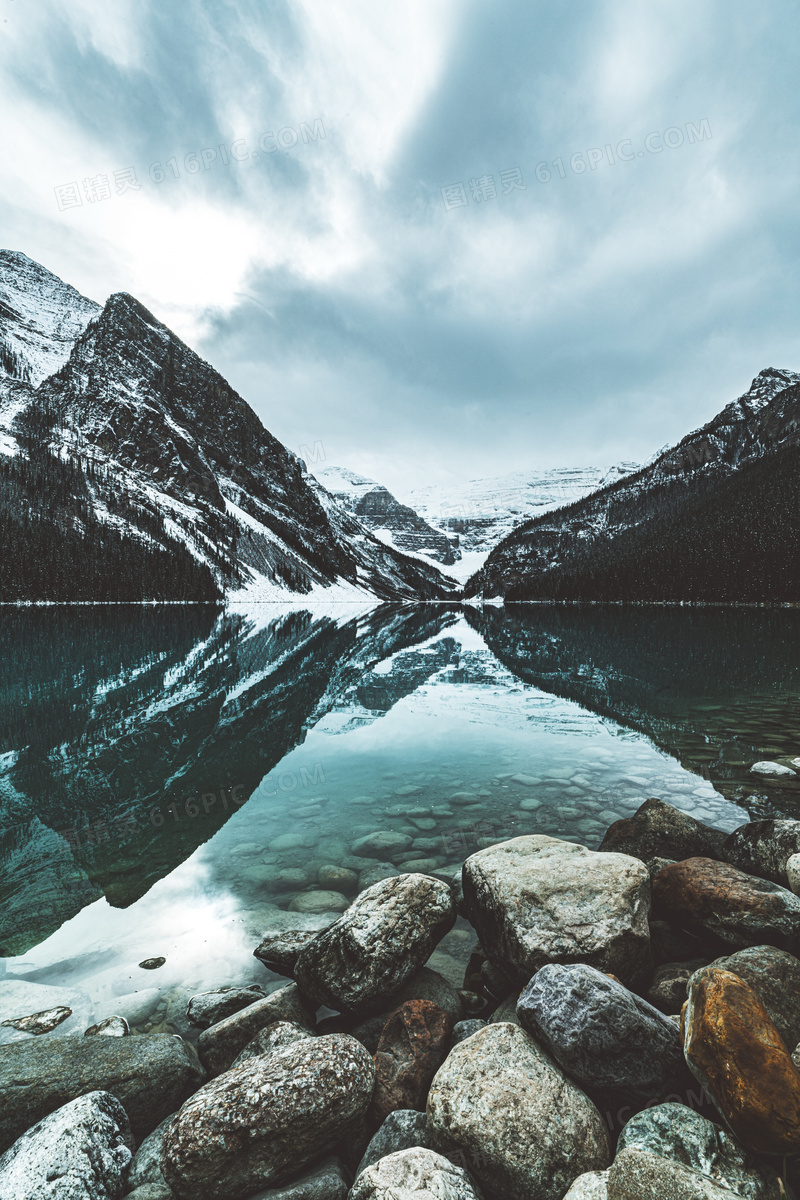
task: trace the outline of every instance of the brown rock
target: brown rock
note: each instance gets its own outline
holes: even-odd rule
[[[675,861],[701,855],[710,858],[722,857],[722,849],[726,841],[727,833],[706,825],[659,799],[652,798],[645,801],[632,817],[618,820],[609,827],[599,848],[601,852],[612,851],[636,857],[646,862],[657,857]]]
[[[705,967],[692,977],[682,1027],[686,1060],[695,1077],[705,1086],[734,1134],[746,1148],[757,1153],[784,1155],[800,1151],[800,1074],[765,1007],[749,984],[733,973],[714,967]]]
[[[767,1010],[787,1047],[793,1049],[800,1041],[800,960],[787,952],[768,946],[758,946],[744,949],[708,964],[741,976],[752,987]]]
[[[444,1060],[453,1025],[447,1013],[436,1004],[425,1000],[410,1000],[405,1002],[390,1016],[383,1029],[375,1056],[376,1084],[373,1099],[373,1116],[381,1123],[391,1112],[400,1109],[424,1110],[431,1081]]]
[[[800,899],[777,884],[745,874],[729,864],[705,858],[693,858],[664,867],[653,879],[653,909],[656,916],[710,932],[727,944],[737,948],[765,944],[791,950],[800,944]]]

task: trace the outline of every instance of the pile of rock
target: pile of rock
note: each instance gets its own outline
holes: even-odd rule
[[[800,851],[800,822],[754,822],[728,837],[657,801],[648,801],[633,818],[612,824],[599,851],[544,836],[526,836],[486,848],[466,859],[459,892],[442,879],[411,871],[385,877],[366,889],[325,929],[270,930],[255,952],[262,963],[292,979],[274,990],[225,988],[191,998],[187,1021],[200,1031],[196,1050],[177,1036],[136,1034],[112,1020],[104,1037],[54,1037],[51,1032],[0,1047],[0,1195],[22,1200],[121,1200],[394,1200],[428,1196],[446,1200],[690,1200],[780,1200],[791,1183],[779,1177],[786,1157],[800,1153],[800,1075],[792,1054],[800,1040],[800,901],[789,888],[789,860]],[[460,992],[424,964],[456,921],[457,905],[479,937]]]

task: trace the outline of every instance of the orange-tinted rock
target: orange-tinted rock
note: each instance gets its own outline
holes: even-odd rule
[[[685,1057],[692,1072],[706,1088],[734,1134],[746,1148],[757,1153],[784,1155],[800,1151],[800,1074],[765,1007],[749,984],[734,973],[708,966],[694,974],[682,1020]]]
[[[706,858],[692,858],[663,868],[653,879],[653,908],[655,916],[709,932],[735,948],[766,944],[792,951],[800,945],[800,898],[771,881],[750,876],[727,864]]]
[[[453,1025],[447,1013],[434,1002],[423,1000],[410,1000],[405,1002],[390,1016],[383,1029],[375,1056],[376,1082],[373,1098],[373,1115],[381,1123],[390,1112],[400,1109],[424,1110],[431,1081],[444,1060]]]

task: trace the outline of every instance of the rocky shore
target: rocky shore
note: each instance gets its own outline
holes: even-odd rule
[[[25,1038],[0,1046],[0,1196],[5,1200],[469,1200],[775,1200],[797,1194],[793,1163],[800,1150],[800,901],[800,820],[752,821],[729,835],[654,799],[612,824],[597,851],[539,833],[484,846],[454,875],[391,867],[314,929],[303,919],[264,931],[254,954],[267,969],[263,988],[232,986],[191,997],[186,1019],[196,1038],[135,1032],[118,1012],[86,1028],[69,1008],[16,1014],[10,1024]],[[429,965],[458,918],[474,930],[475,945],[460,989]],[[351,889],[347,864],[331,868],[330,891],[344,898]]]

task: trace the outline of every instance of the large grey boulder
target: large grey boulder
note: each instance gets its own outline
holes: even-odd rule
[[[800,821],[791,819],[764,819],[743,824],[729,836],[724,844],[721,857],[748,874],[767,879],[788,888],[790,884],[786,867],[789,858],[800,851]]]
[[[125,1189],[125,1178],[132,1155],[130,1126],[124,1108],[114,1096],[102,1091],[94,1091],[75,1099],[50,1114],[20,1136],[10,1149],[0,1157],[0,1195],[6,1200],[119,1200]]]
[[[235,987],[225,987],[192,996],[188,1004],[187,1019],[194,1026],[203,1030],[264,998],[265,993],[259,985],[251,985],[245,988]]]
[[[454,924],[455,910],[450,888],[443,882],[421,874],[406,874],[384,880],[361,893],[342,917],[303,948],[296,962],[294,977],[300,988],[317,1002],[340,1012],[364,1016],[385,1009],[415,972],[422,966],[438,943]]]
[[[287,1021],[309,1029],[313,1029],[315,1009],[301,994],[295,984],[288,984],[203,1031],[200,1036],[197,1046],[199,1057],[211,1076],[216,1076],[228,1070],[236,1058],[252,1039],[276,1021]]]
[[[236,1200],[250,1196],[261,1188],[278,1186],[349,1135],[366,1113],[371,1100],[375,1074],[372,1059],[361,1044],[347,1035],[338,1034],[305,1040],[268,1055],[251,1059],[208,1083],[187,1100],[165,1134],[161,1162],[163,1174],[179,1200]]]
[[[720,858],[728,835],[723,831],[710,827],[659,799],[652,798],[645,801],[632,817],[617,820],[609,827],[599,847],[600,851],[624,853],[647,862],[656,857],[676,861],[695,856]]]
[[[659,1156],[671,1163],[679,1163],[711,1179],[715,1184],[727,1188],[746,1200],[780,1200],[781,1190],[775,1171],[749,1154],[731,1134],[685,1105],[674,1103],[667,1103],[647,1109],[631,1118],[623,1128],[616,1151],[635,1150]]]
[[[601,1115],[587,1096],[568,1080],[546,1052],[523,1029],[508,1023],[491,1024],[454,1048],[431,1083],[427,1107],[430,1136],[435,1147],[447,1154],[454,1146],[467,1155],[479,1184],[491,1200],[561,1200],[573,1180],[583,1173],[607,1168],[610,1156],[608,1133]]]
[[[650,876],[643,862],[622,854],[592,852],[582,846],[541,835],[528,835],[492,846],[468,857],[463,868],[464,893],[471,920],[492,963],[526,983],[537,969],[551,962],[586,962],[629,983],[646,976],[651,968],[649,941]]]
[[[771,946],[753,946],[738,951],[728,956],[717,959],[710,965],[736,974],[751,986],[765,1007],[789,1050],[793,1050],[800,1042],[800,960],[788,952]]]
[[[562,965],[552,964],[540,969],[520,997],[516,1010],[521,1023],[553,1056],[572,1081],[591,1092],[602,1105],[625,1101],[645,1103],[662,1099],[678,1086],[686,1071],[680,1032],[673,1022],[646,1001],[596,969],[584,964]]]
[[[249,1059],[273,1052],[314,1036],[308,1029],[291,1022],[277,1021],[263,1029],[249,1042],[233,1061],[230,1067],[237,1067]]]
[[[349,1200],[426,1200],[483,1200],[482,1194],[466,1171],[431,1149],[412,1148],[393,1153],[366,1169],[359,1177],[351,1190]]]
[[[203,1083],[205,1075],[192,1048],[175,1035],[161,1034],[113,1038],[37,1038],[15,1045],[0,1047],[0,1150],[6,1149],[26,1130],[47,1115],[84,1093],[99,1090],[111,1092],[122,1104],[130,1120],[132,1132],[138,1143]]]
[[[398,1109],[388,1115],[370,1141],[355,1173],[357,1178],[362,1172],[383,1158],[399,1151],[416,1147],[432,1149],[427,1126],[427,1117],[425,1113],[409,1109]]]
[[[609,1172],[607,1187],[607,1200],[736,1200],[738,1193],[717,1184],[709,1178],[675,1161],[635,1149],[627,1149],[618,1154]]]
[[[146,1185],[159,1186],[163,1189],[168,1188],[160,1164],[162,1147],[167,1128],[177,1113],[171,1113],[142,1141],[132,1161],[128,1178],[128,1188],[135,1189]]]

